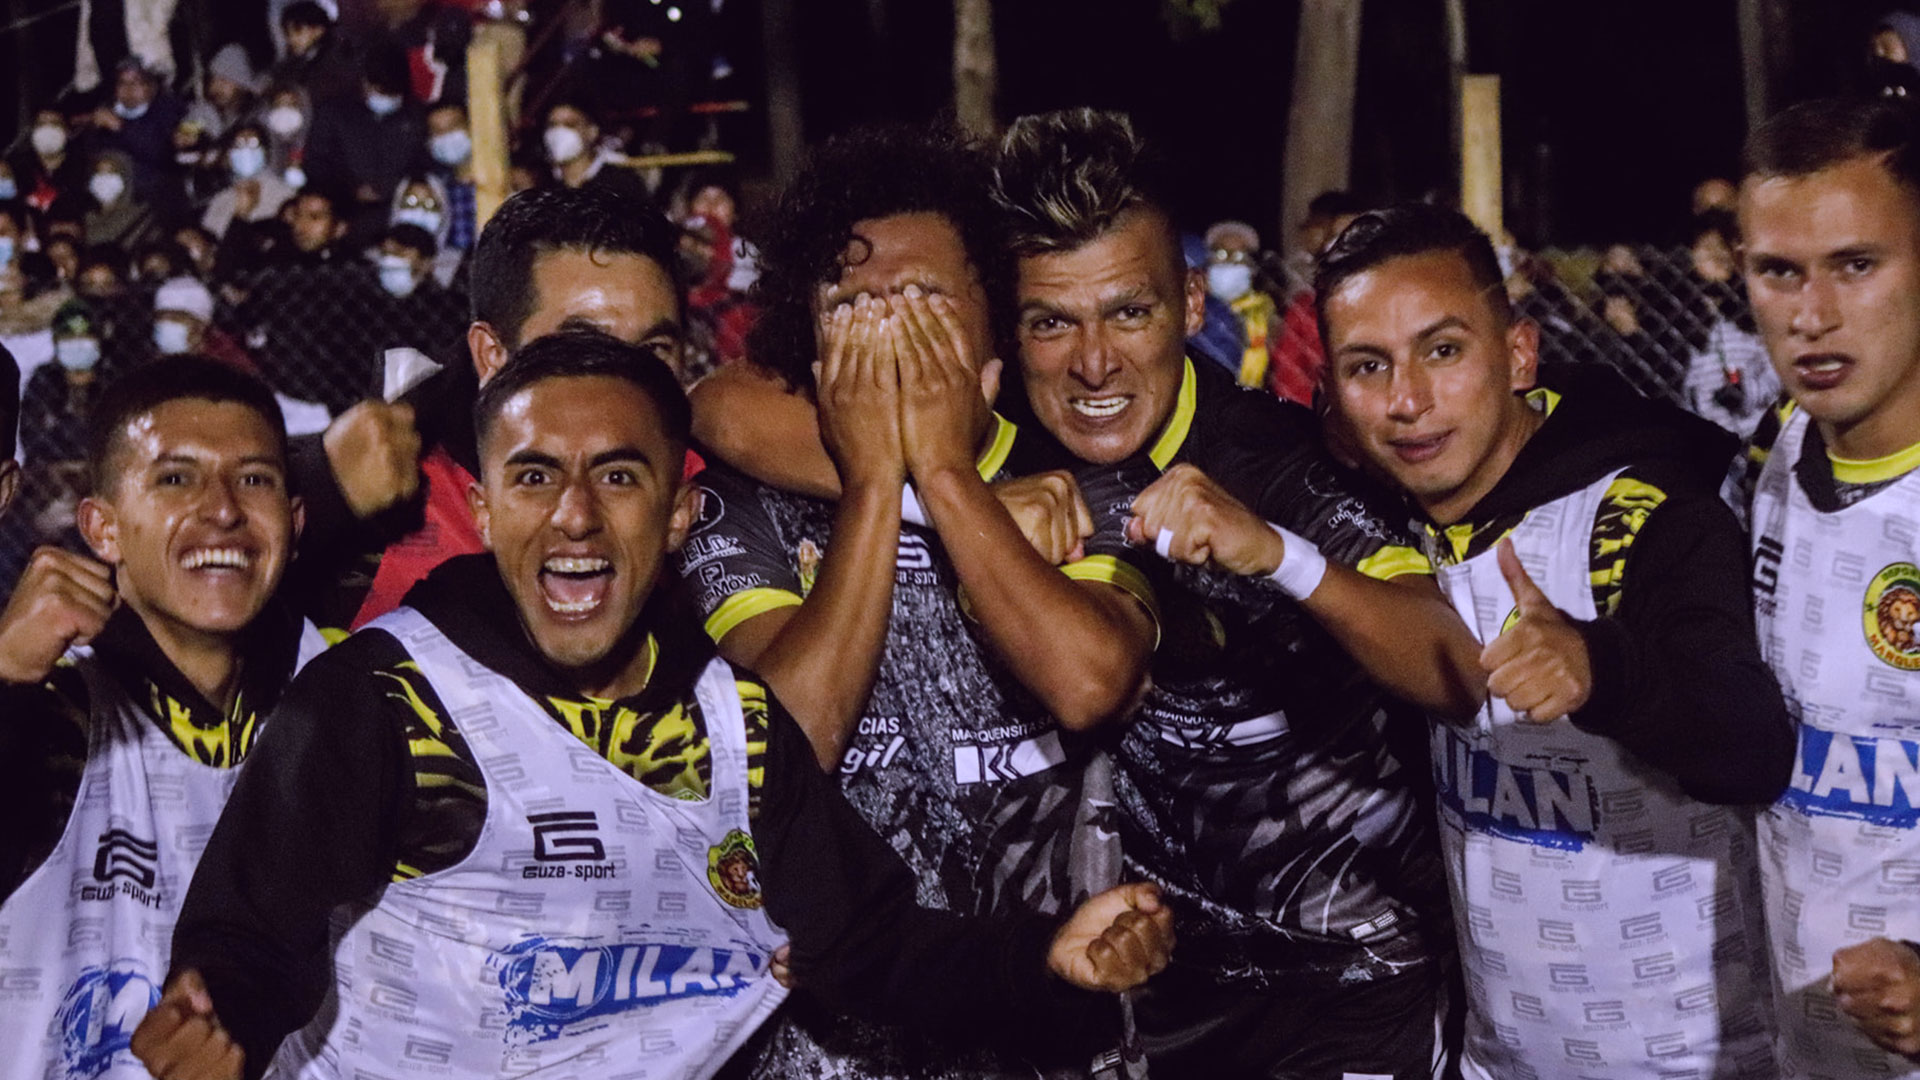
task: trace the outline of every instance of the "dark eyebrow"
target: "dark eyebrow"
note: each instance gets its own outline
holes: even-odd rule
[[[1355,355],[1370,357],[1386,360],[1391,360],[1390,350],[1370,343],[1352,343],[1341,347],[1336,351],[1335,355],[1343,357]]]
[[[678,337],[682,332],[682,328],[676,320],[669,318],[663,318],[655,323],[640,335],[640,339],[644,340],[660,336],[667,336]]]
[[[1138,286],[1122,294],[1103,301],[1099,310],[1103,316],[1114,314],[1125,307],[1143,303],[1151,303],[1159,298],[1149,286]]]
[[[595,455],[589,460],[589,469],[596,469],[609,464],[622,463],[635,463],[650,468],[652,461],[648,454],[636,447],[624,446],[608,450]]]
[[[510,455],[505,464],[509,466],[524,465],[536,465],[558,470],[564,468],[563,464],[558,458],[540,451],[525,448]]]
[[[1071,319],[1073,317],[1051,302],[1035,299],[1021,301],[1019,310],[1020,316],[1023,320],[1033,314],[1043,314],[1059,318]]]
[[[1826,261],[1839,262],[1861,257],[1876,256],[1882,254],[1885,248],[1879,245],[1868,243],[1862,243],[1843,248],[1830,253],[1826,257]]]
[[[1421,340],[1447,329],[1470,330],[1468,324],[1460,316],[1449,315],[1418,331],[1413,340]]]

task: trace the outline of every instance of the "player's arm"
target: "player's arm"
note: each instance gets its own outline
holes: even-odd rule
[[[1628,550],[1618,610],[1612,615],[1576,624],[1591,670],[1591,693],[1570,715],[1577,726],[1621,743],[1644,761],[1675,776],[1690,796],[1713,803],[1750,804],[1771,801],[1787,784],[1795,751],[1794,729],[1776,680],[1760,652],[1751,612],[1746,541],[1732,513],[1715,498],[1675,494],[1650,512]]]
[[[693,434],[698,443],[716,458],[775,488],[823,498],[836,498],[842,493],[841,478],[823,442],[819,417],[812,401],[784,386],[777,377],[749,363],[723,366],[692,388],[689,396],[693,409]]]
[[[948,299],[910,288],[893,302],[900,353],[903,441],[919,498],[956,571],[973,616],[993,649],[1065,728],[1084,729],[1127,713],[1143,691],[1156,631],[1144,582],[1138,574],[1068,577],[1042,557],[980,474],[975,455],[988,419],[978,366],[966,353],[963,337]]]
[[[1118,1012],[1109,994],[1136,985],[1164,967],[1172,947],[1171,916],[1148,885],[1126,886],[1090,900],[1065,922],[1029,913],[989,920],[918,908],[914,878],[891,848],[848,805],[831,779],[812,767],[809,746],[776,701],[772,702],[761,805],[753,826],[766,911],[791,936],[791,966],[800,986],[838,1010],[977,1042],[985,1039],[1085,1061],[1082,1050],[1111,1043]]]
[[[900,528],[900,491],[904,476],[898,421],[898,379],[892,351],[881,339],[884,305],[870,302],[836,308],[822,334],[826,344],[818,378],[823,429],[846,481],[837,506],[832,539],[811,590],[801,599],[789,552],[766,523],[749,521],[748,498],[731,499],[733,522],[723,517],[717,526],[741,554],[717,556],[716,567],[736,560],[757,564],[757,569],[713,574],[686,558],[683,571],[708,610],[707,629],[726,658],[759,673],[807,732],[823,770],[837,767],[863,710],[878,669],[890,615]],[[776,587],[739,587],[757,579]]]
[[[1245,577],[1263,578],[1300,603],[1377,683],[1398,696],[1442,716],[1470,717],[1484,700],[1485,677],[1479,665],[1480,645],[1441,594],[1423,557],[1409,548],[1374,543],[1370,554],[1351,567],[1325,555],[1310,541],[1275,527],[1194,466],[1177,464],[1136,498],[1128,534],[1134,542],[1159,548],[1173,561],[1215,566]]]
[[[184,1061],[225,1037],[243,1053],[246,1077],[260,1076],[282,1038],[312,1019],[330,983],[329,918],[336,905],[371,894],[391,878],[397,822],[413,790],[397,705],[382,694],[373,672],[399,659],[399,646],[384,633],[358,635],[313,661],[290,686],[246,764],[197,869],[176,924],[167,993],[137,1031],[132,1048],[147,1064]]]

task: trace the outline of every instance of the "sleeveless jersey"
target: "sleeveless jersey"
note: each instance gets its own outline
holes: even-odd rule
[[[149,1074],[128,1049],[134,1030],[158,999],[170,965],[172,934],[189,882],[240,771],[200,763],[173,743],[152,715],[87,647],[67,653],[85,680],[89,710],[87,759],[66,828],[50,854],[0,907],[0,1078],[7,1080],[148,1080]],[[301,667],[326,646],[311,623],[304,626],[297,662]]]
[[[1779,1052],[1784,1077],[1920,1077],[1920,1066],[1877,1049],[1839,1010],[1829,986],[1834,951],[1875,938],[1920,940],[1920,674],[1920,477],[1911,474],[1849,507],[1829,513],[1816,509],[1794,474],[1811,422],[1803,411],[1789,419],[1759,476],[1752,506],[1756,621],[1765,655],[1801,728],[1790,787],[1760,818],[1762,866],[1775,980]]]
[[[1752,819],[1739,809],[1698,803],[1609,738],[1584,732],[1565,719],[1543,724],[1519,721],[1506,702],[1491,698],[1469,726],[1431,723],[1432,761],[1469,1004],[1463,1069],[1468,1078],[1758,1078],[1772,1075]],[[1555,605],[1574,619],[1591,620],[1597,613],[1589,576],[1594,520],[1617,473],[1529,512],[1510,535],[1522,565]],[[1497,562],[1497,546],[1437,572],[1444,592],[1481,642],[1492,642],[1516,618],[1515,600]]]
[[[525,692],[465,654],[416,610],[403,606],[369,625],[390,632],[414,659],[473,753],[488,789],[486,819],[472,853],[450,869],[387,885],[375,901],[342,913],[335,929],[335,988],[311,1025],[285,1041],[269,1075],[315,1080],[415,1073],[453,1080],[510,1076],[643,1075],[660,1080],[711,1076],[786,996],[768,974],[769,956],[786,938],[763,911],[749,819],[745,724],[732,669],[722,659],[711,662],[696,686],[712,754],[712,787],[705,801],[674,800],[639,783],[566,732]]]

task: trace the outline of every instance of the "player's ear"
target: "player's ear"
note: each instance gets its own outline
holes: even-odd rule
[[[1188,268],[1185,272],[1183,296],[1185,303],[1184,317],[1186,338],[1191,338],[1198,334],[1204,326],[1206,315],[1206,301],[1207,291],[1205,274],[1198,269]]]
[[[124,559],[119,545],[117,517],[110,503],[90,495],[80,501],[76,509],[75,522],[77,529],[96,557],[109,565],[118,566]]]
[[[467,342],[479,383],[484,384],[505,365],[509,357],[509,349],[495,328],[485,321],[475,321],[468,327]]]
[[[1537,383],[1540,352],[1540,332],[1538,324],[1531,319],[1516,317],[1506,333],[1510,368],[1510,389],[1517,393],[1531,390]]]
[[[490,532],[490,512],[482,485],[477,481],[468,485],[466,496],[470,512],[483,545],[487,550],[492,551]]]
[[[700,487],[682,481],[676,491],[666,537],[668,551],[677,552],[683,545],[700,510],[702,497]]]

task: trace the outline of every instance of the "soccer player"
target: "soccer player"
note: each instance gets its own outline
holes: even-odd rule
[[[175,920],[202,849],[273,704],[298,664],[322,648],[318,634],[273,599],[291,554],[301,512],[285,480],[286,437],[275,398],[264,384],[213,361],[192,356],[149,363],[106,390],[90,421],[91,492],[78,508],[78,525],[92,556],[46,547],[34,554],[0,617],[0,797],[7,801],[0,852],[0,968],[12,973],[5,994],[0,1077],[23,1080],[137,1071],[128,1044],[136,1026],[160,994]]]
[[[1123,714],[1139,696],[1154,642],[1150,594],[1114,519],[1062,537],[1060,547],[1082,553],[1058,569],[1029,543],[988,482],[1035,470],[1034,440],[988,408],[998,386],[1008,264],[996,243],[986,159],[954,136],[930,129],[889,127],[829,141],[787,194],[762,254],[764,312],[753,355],[819,401],[819,425],[840,481],[838,503],[776,489],[720,464],[700,476],[702,511],[678,564],[724,657],[760,672],[811,738],[821,768],[834,771],[849,801],[915,871],[923,901],[952,911],[1060,911],[1118,879],[1112,832],[1091,818],[1112,800],[1104,758],[1085,771],[1092,750],[1072,732]],[[803,998],[772,1037],[757,1069],[763,1076],[794,1076],[826,1068],[841,1076],[1031,1075],[1032,1068],[983,1051],[977,1040],[931,1046],[922,1034],[880,1030],[824,1013]],[[902,486],[910,477],[922,520],[902,524]]]
[[[1770,358],[1793,402],[1755,434],[1751,457],[1758,477],[1751,504],[1754,609],[1765,653],[1801,726],[1790,786],[1759,819],[1782,1075],[1832,1078],[1920,1076],[1920,958],[1910,943],[1920,936],[1920,765],[1919,675],[1920,517],[1920,388],[1920,132],[1901,103],[1820,101],[1795,107],[1769,120],[1749,139],[1739,205],[1745,277]]]
[[[1133,987],[1166,962],[1171,927],[1150,886],[1126,886],[1090,900],[1064,921],[1032,915],[979,922],[914,906],[915,880],[838,796],[806,737],[757,677],[724,661],[652,603],[660,568],[694,522],[695,498],[682,479],[689,410],[670,369],[647,351],[595,332],[553,334],[527,345],[482,391],[475,408],[483,474],[468,498],[489,554],[450,559],[410,592],[406,604],[338,647],[292,688],[209,845],[175,938],[175,976],[134,1042],[153,1073],[171,1078],[259,1076],[289,1030],[311,1023],[280,1049],[279,1067],[310,1077],[352,1077],[424,1060],[454,1078],[518,1075],[709,1077],[781,1001],[768,958],[790,939],[794,976],[838,1006],[948,1030],[1065,1034],[1113,1009],[1097,992]],[[329,918],[341,904],[351,916],[332,940]]]
[[[1315,290],[1329,353],[1330,422],[1411,500],[1444,591],[1481,641],[1490,699],[1470,723],[1432,722],[1432,761],[1468,997],[1463,1070],[1468,1077],[1770,1077],[1767,995],[1751,812],[1742,808],[1778,794],[1792,759],[1792,730],[1781,698],[1760,657],[1745,597],[1743,537],[1716,492],[1731,442],[1706,422],[1644,400],[1610,375],[1594,373],[1537,389],[1538,328],[1512,314],[1491,242],[1457,211],[1413,205],[1360,215],[1320,258]]]

